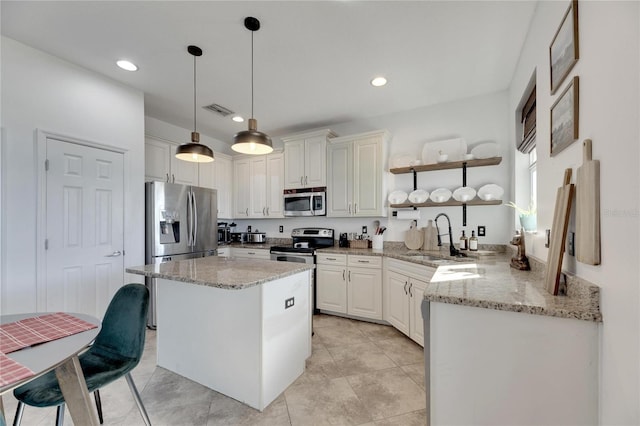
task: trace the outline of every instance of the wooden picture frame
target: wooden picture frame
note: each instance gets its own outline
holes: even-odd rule
[[[549,48],[550,68],[550,81],[551,95],[556,92],[579,58],[578,21],[578,0],[572,0],[564,16]]]
[[[579,135],[579,76],[574,76],[571,82],[558,98],[551,108],[550,113],[550,153],[552,157],[564,149],[578,139]]]

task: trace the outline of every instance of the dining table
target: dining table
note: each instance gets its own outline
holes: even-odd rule
[[[89,315],[78,313],[58,313],[62,315],[70,315],[96,327],[60,338],[20,349],[12,352],[0,355],[6,357],[5,361],[20,372],[24,372],[23,367],[31,371],[25,374],[16,374],[14,378],[10,375],[0,382],[0,426],[5,422],[2,395],[54,369],[67,407],[75,425],[100,425],[90,397],[78,357],[78,355],[88,348],[95,339],[100,330],[100,320]],[[41,317],[50,313],[40,313],[0,315],[0,325],[4,326],[24,320]]]

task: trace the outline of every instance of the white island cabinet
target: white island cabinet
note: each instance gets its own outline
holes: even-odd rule
[[[250,259],[212,257],[130,268],[126,271],[157,278],[157,359],[158,365],[262,411],[304,372],[306,359],[311,355],[311,265]]]

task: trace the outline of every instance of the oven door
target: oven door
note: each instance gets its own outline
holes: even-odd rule
[[[270,252],[270,259],[273,260],[278,261],[293,262],[310,264],[314,264],[314,256],[309,254],[303,254],[288,252]]]

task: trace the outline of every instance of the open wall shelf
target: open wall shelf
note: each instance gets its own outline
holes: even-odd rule
[[[454,200],[450,200],[445,202],[438,203],[429,201],[422,203],[412,203],[390,204],[390,208],[407,208],[436,207],[459,206],[467,205],[468,206],[477,206],[498,205],[502,204],[502,200],[492,200],[486,201],[478,199],[474,199],[464,202]]]
[[[497,165],[501,163],[503,157],[491,157],[493,158],[468,160],[462,161],[455,161],[442,163],[423,165],[419,165],[406,167],[394,168],[388,170],[393,174],[407,174],[415,172],[431,171],[453,169],[459,169],[463,168]]]

